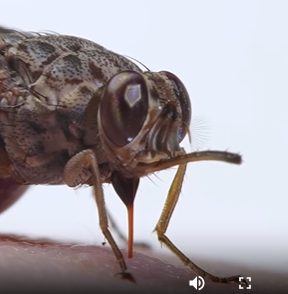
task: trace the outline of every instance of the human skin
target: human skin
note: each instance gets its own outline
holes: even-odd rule
[[[74,244],[68,244],[39,240],[31,240],[17,236],[2,236],[0,238],[0,279],[1,291],[7,290],[11,293],[22,291],[22,293],[46,290],[55,293],[103,293],[173,293],[190,293],[196,290],[189,285],[189,280],[193,280],[196,274],[188,268],[181,266],[172,259],[169,263],[161,260],[166,256],[161,255],[161,259],[144,254],[135,252],[133,259],[126,259],[127,264],[136,281],[135,283],[122,279],[116,275],[119,270],[119,266],[111,249],[107,246],[97,246]],[[241,267],[236,265],[222,264],[218,262],[206,263],[207,268],[214,268],[216,273],[235,273],[240,270],[246,276],[252,276],[252,289],[247,293],[284,293],[288,286],[287,280],[284,274],[271,273],[263,271]],[[235,284],[220,284],[206,280],[201,293],[239,293],[239,286]],[[124,256],[128,253],[123,250]]]
[[[26,237],[16,236],[0,235],[0,285],[1,293],[17,293],[21,290],[21,293],[40,291],[44,290],[55,293],[82,293],[86,292],[101,293],[153,293],[190,293],[197,290],[189,285],[189,280],[196,278],[196,273],[183,265],[164,250],[162,254],[146,249],[145,253],[134,252],[133,258],[128,260],[126,250],[122,250],[130,272],[135,279],[135,283],[121,279],[118,274],[119,266],[113,253],[107,244],[103,246],[95,246],[84,244],[65,244],[53,241],[43,240],[32,240]],[[218,262],[208,262],[204,260],[197,260],[197,264],[209,271],[220,276],[239,274],[252,277],[252,288],[248,293],[285,293],[288,287],[287,279],[284,274],[241,267],[236,264],[225,264]],[[28,187],[16,185],[12,180],[0,180],[0,211],[6,209],[16,201],[25,191]],[[206,280],[201,293],[239,293],[239,286],[235,284],[220,284]]]

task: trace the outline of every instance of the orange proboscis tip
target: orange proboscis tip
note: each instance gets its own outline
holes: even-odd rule
[[[133,230],[134,222],[133,224],[134,216],[134,208],[133,204],[132,204],[127,207],[128,215],[128,258],[132,258],[133,254]]]

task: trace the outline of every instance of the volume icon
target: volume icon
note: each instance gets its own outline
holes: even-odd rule
[[[197,276],[193,279],[195,280],[190,280],[189,282],[189,286],[193,286],[196,290],[200,290],[205,286],[205,282],[203,278],[201,276]]]

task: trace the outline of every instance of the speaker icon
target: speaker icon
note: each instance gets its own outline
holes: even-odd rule
[[[189,282],[189,286],[195,286],[193,287],[197,290],[201,290],[205,285],[205,281],[204,280],[201,276],[197,276],[193,279],[195,280],[190,280]]]

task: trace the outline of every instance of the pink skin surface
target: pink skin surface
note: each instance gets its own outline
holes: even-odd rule
[[[12,293],[22,291],[41,291],[45,290],[64,293],[82,293],[86,291],[96,293],[123,293],[155,293],[192,293],[197,290],[189,285],[189,281],[195,278],[196,274],[169,255],[160,255],[151,251],[146,255],[135,251],[133,259],[126,259],[127,265],[136,280],[136,284],[122,279],[114,275],[119,272],[119,267],[114,255],[107,245],[105,247],[75,244],[63,244],[52,241],[42,240],[32,240],[19,236],[0,235],[0,279],[1,291],[8,290]],[[246,276],[252,276],[252,290],[241,290],[250,293],[285,293],[288,287],[287,279],[284,274],[260,270],[241,267],[240,265],[224,264],[217,262],[210,262],[203,260],[196,260],[197,263],[214,274],[225,275],[241,273]],[[6,210],[22,196],[29,186],[20,186],[10,179],[0,179],[0,212]],[[201,293],[241,293],[237,284],[219,284],[206,280]],[[124,256],[127,257],[127,252],[123,250]],[[170,262],[161,261],[164,259]]]

